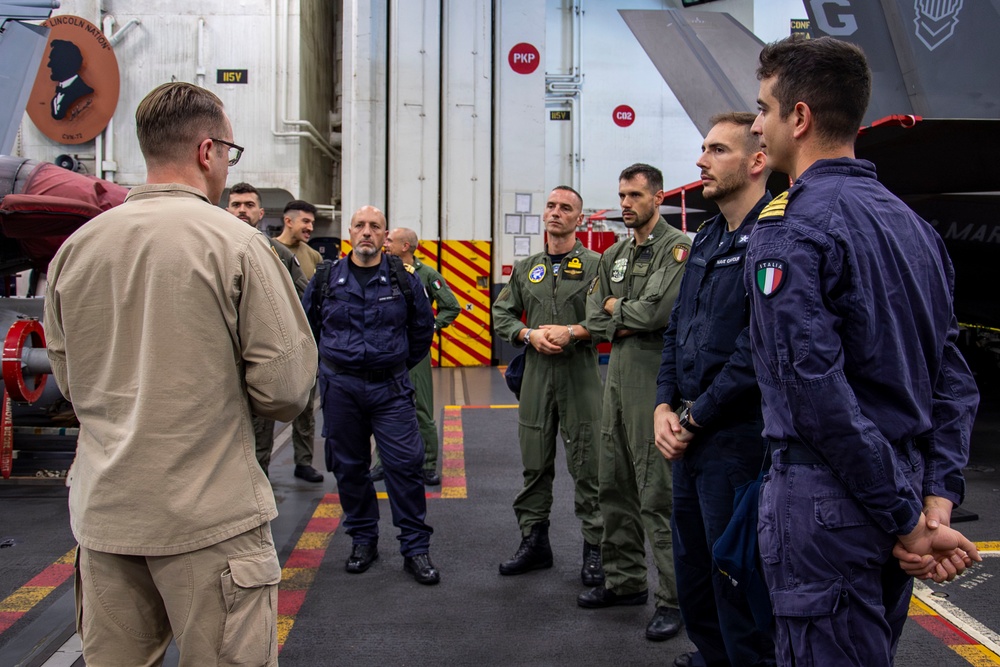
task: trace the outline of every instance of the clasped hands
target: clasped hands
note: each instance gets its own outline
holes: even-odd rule
[[[938,583],[952,580],[967,569],[971,564],[982,560],[974,544],[958,531],[950,528],[952,501],[936,496],[927,496],[916,528],[908,534],[898,536],[898,541],[892,553],[899,560],[901,568],[909,575],[922,580],[931,579]]]
[[[654,442],[657,448],[666,459],[672,461],[681,459],[690,442],[694,438],[694,434],[680,426],[678,415],[666,403],[661,403],[654,409]]]
[[[981,562],[982,558],[974,544],[961,533],[949,527],[953,502],[939,496],[927,496],[917,526],[908,535],[900,535],[893,552],[904,572],[913,577],[924,580],[931,579],[938,583],[952,580],[963,572],[975,562]],[[681,459],[694,434],[680,426],[678,415],[665,404],[659,404],[654,411],[654,441],[657,448],[665,458],[672,461]]]
[[[533,328],[532,333],[529,337],[529,342],[533,348],[541,354],[552,355],[560,354],[571,343],[569,329],[566,325],[546,324]]]

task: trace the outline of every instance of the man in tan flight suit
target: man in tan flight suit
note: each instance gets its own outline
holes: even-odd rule
[[[136,110],[137,136],[147,167],[147,184],[133,188],[123,204],[96,217],[66,240],[50,264],[45,313],[48,353],[58,387],[73,404],[81,425],[69,502],[72,531],[79,544],[77,567],[77,610],[85,662],[94,665],[160,664],[173,637],[183,665],[277,665],[277,586],[282,574],[269,527],[277,512],[271,487],[255,458],[251,412],[287,421],[303,410],[317,370],[317,350],[289,274],[259,232],[217,207],[229,169],[242,155],[219,97],[190,83],[173,82],[154,89]]]

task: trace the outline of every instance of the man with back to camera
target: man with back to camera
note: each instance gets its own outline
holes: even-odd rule
[[[360,574],[368,570],[377,558],[379,510],[374,486],[369,475],[372,434],[381,453],[394,525],[400,529],[399,541],[405,569],[419,584],[437,585],[441,576],[428,555],[432,529],[425,523],[426,503],[423,475],[423,445],[419,433],[412,387],[407,371],[428,354],[434,330],[434,315],[419,279],[396,257],[382,252],[387,226],[385,215],[374,206],[364,206],[354,213],[349,224],[352,252],[317,271],[302,300],[320,347],[320,386],[323,410],[327,468],[335,474],[344,516],[343,524],[354,545],[345,566],[347,573]]]
[[[758,116],[753,126],[772,169],[790,174],[795,184],[763,209],[746,254],[745,282],[752,299],[750,334],[756,372],[763,397],[764,434],[772,451],[771,471],[762,489],[758,531],[763,573],[773,600],[778,664],[891,666],[908,610],[913,575],[941,581],[952,578],[979,557],[973,544],[949,526],[951,508],[962,501],[970,433],[979,398],[973,379],[955,344],[958,329],[953,310],[953,270],[941,239],[933,229],[879,183],[872,163],[854,158],[854,142],[870,96],[871,72],[860,48],[825,36],[808,42],[790,38],[767,45],[760,54]]]
[[[699,651],[680,655],[674,663],[677,667],[738,665],[744,667],[774,664],[773,640],[758,630],[746,600],[713,564],[712,548],[731,520],[736,489],[757,477],[765,456],[760,398],[750,352],[749,331],[749,305],[743,281],[743,263],[751,231],[762,209],[772,198],[765,190],[769,170],[757,136],[750,131],[756,115],[746,111],[714,115],[697,164],[701,172],[704,198],[717,203],[721,213],[699,227],[664,338],[654,417],[655,445],[672,464],[674,560],[680,605],[688,636]]]
[[[256,188],[248,183],[242,182],[234,185],[229,190],[227,210],[231,213],[256,229],[265,215],[265,210],[261,205],[260,195]],[[255,449],[257,460],[267,476],[274,443],[274,420],[254,414],[253,419],[255,438]],[[288,270],[295,285],[297,293],[300,299],[308,282],[295,255],[285,246],[276,240],[265,235],[274,251]],[[323,476],[311,466],[312,449],[309,449],[308,463],[300,464],[299,448],[295,447],[296,467],[295,476],[311,482],[322,482]],[[313,396],[302,414],[312,415],[312,405]],[[294,436],[294,426],[302,415],[293,420],[293,444],[299,444]],[[312,442],[311,436],[307,441]]]
[[[81,424],[69,501],[72,530],[78,542],[77,605],[85,661],[92,665],[160,664],[173,636],[183,664],[277,664],[277,586],[282,574],[268,523],[277,515],[273,493],[253,453],[251,413],[287,420],[303,409],[316,368],[316,348],[289,276],[261,234],[217,207],[229,170],[241,156],[221,101],[212,93],[186,82],[162,84],[145,97],[136,111],[136,131],[147,169],[147,184],[133,188],[123,204],[89,221],[62,245],[49,267],[45,322],[52,371],[63,394],[72,401]]]
[[[647,164],[633,164],[619,175],[619,195],[625,224],[635,235],[617,242],[602,255],[597,277],[588,294],[587,327],[595,340],[613,342],[604,391],[599,472],[599,502],[603,520],[602,554],[606,583],[578,596],[578,605],[587,608],[602,608],[617,605],[644,605],[648,598],[644,535],[649,538],[658,575],[658,588],[655,594],[656,610],[646,628],[646,638],[660,642],[678,634],[681,624],[674,567],[670,520],[672,508],[670,464],[654,447],[653,416],[655,405],[656,376],[663,345],[663,338],[690,249],[690,238],[661,219],[658,208],[663,199],[661,171]]]
[[[320,253],[307,245],[312,233],[317,211],[315,205],[302,200],[293,200],[285,205],[282,216],[283,224],[282,232],[275,240],[293,253],[300,263],[306,279],[311,280],[315,273],[316,267],[322,260]],[[309,482],[322,482],[323,476],[312,465],[315,442],[316,423],[314,406],[316,394],[315,382],[307,408],[292,421],[292,439],[295,468],[293,472],[294,476]]]
[[[587,587],[604,585],[600,546],[603,528],[598,500],[598,471],[599,417],[603,390],[598,365],[598,355],[586,325],[586,291],[596,275],[600,255],[584,247],[576,237],[576,230],[583,220],[583,199],[572,187],[561,185],[551,191],[545,209],[546,250],[516,263],[509,282],[499,294],[492,309],[496,335],[518,346],[527,346],[518,421],[524,484],[513,505],[523,539],[514,556],[498,566],[501,575],[516,575],[552,566],[553,558],[548,535],[558,431],[563,437],[568,468],[575,485],[574,506],[584,541],[581,580]],[[526,314],[526,327],[520,318]]]
[[[419,243],[416,233],[409,228],[396,228],[387,232],[384,251],[401,259],[405,265],[411,266],[423,285],[430,301],[437,304],[438,311],[434,323],[434,332],[439,331],[451,324],[461,311],[458,301],[440,273],[413,255]],[[423,473],[425,486],[437,486],[441,484],[441,477],[437,471],[439,448],[438,429],[434,419],[433,401],[434,397],[430,353],[408,372],[414,388],[417,417],[425,454]],[[371,475],[372,482],[384,480],[384,471],[376,449]]]

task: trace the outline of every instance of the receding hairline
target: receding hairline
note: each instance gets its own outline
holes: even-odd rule
[[[415,249],[419,243],[419,238],[415,230],[405,227],[398,227],[393,230],[398,240],[408,243]]]
[[[350,221],[352,225],[356,218],[365,211],[372,211],[378,214],[386,228],[388,228],[387,218],[382,210],[372,205],[365,205],[356,210],[352,215]]]
[[[583,206],[583,199],[581,194],[576,190],[570,186],[566,185],[557,185],[550,191],[550,195],[557,191],[561,191],[568,192],[575,196],[579,203],[579,207],[582,212]]]

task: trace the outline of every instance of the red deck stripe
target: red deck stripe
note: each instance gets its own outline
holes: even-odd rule
[[[934,636],[945,644],[950,646],[959,645],[977,645],[980,643],[973,639],[939,616],[920,615],[922,616],[911,616],[911,619],[923,627]]]
[[[289,556],[284,567],[293,568],[319,568],[325,554],[325,550],[319,549],[295,549]]]
[[[305,600],[307,589],[293,590],[279,592],[278,607],[278,614],[291,617],[295,617],[300,609]]]
[[[23,616],[25,612],[0,612],[0,633],[2,633],[8,629],[18,620]]]
[[[74,574],[75,566],[71,563],[53,563],[24,585],[27,587],[57,587]]]

